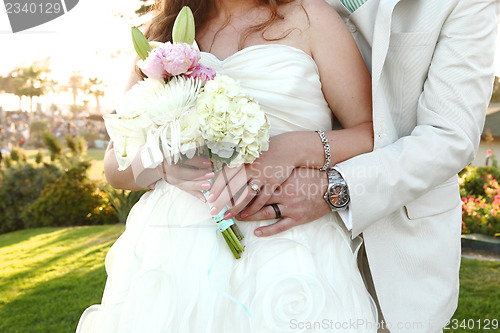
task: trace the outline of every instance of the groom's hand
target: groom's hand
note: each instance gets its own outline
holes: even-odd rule
[[[256,221],[272,219],[276,218],[276,213],[274,209],[270,204],[277,204],[282,216],[280,220],[273,224],[255,229],[255,236],[269,236],[277,234],[298,225],[307,223],[315,220],[323,216],[331,211],[323,196],[327,189],[328,183],[326,173],[315,169],[303,168],[296,168],[289,177],[272,195],[265,206],[255,213],[247,216],[247,212],[243,211],[237,218],[242,221]]]

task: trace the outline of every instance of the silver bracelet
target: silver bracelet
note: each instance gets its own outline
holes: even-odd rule
[[[321,171],[325,171],[329,169],[329,167],[331,160],[331,152],[329,142],[323,130],[316,130],[320,138],[323,145],[325,156],[325,162],[322,168],[318,169]]]

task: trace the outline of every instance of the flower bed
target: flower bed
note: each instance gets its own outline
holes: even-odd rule
[[[477,233],[492,236],[500,236],[500,186],[498,182],[500,178],[500,170],[495,162],[493,166],[481,167],[476,167],[468,166],[460,175],[460,191],[462,199],[462,234]]]

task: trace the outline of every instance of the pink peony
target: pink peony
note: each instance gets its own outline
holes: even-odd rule
[[[214,69],[203,65],[203,64],[200,63],[196,65],[191,73],[186,76],[189,77],[196,79],[199,79],[206,82],[207,81],[211,80],[215,77],[216,73]]]
[[[191,74],[201,58],[200,52],[188,44],[182,43],[173,43],[167,42],[153,49],[140,66],[141,70],[150,78],[159,79],[166,78],[182,74]]]

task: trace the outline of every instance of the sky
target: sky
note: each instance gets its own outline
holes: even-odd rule
[[[130,35],[130,28],[143,22],[145,18],[137,18],[134,12],[140,5],[139,0],[80,0],[76,6],[64,15],[44,24],[22,32],[12,33],[4,5],[0,2],[0,75],[6,75],[14,68],[20,65],[31,65],[33,62],[50,58],[51,77],[62,84],[67,82],[73,71],[81,71],[82,77],[97,77],[106,83],[106,97],[103,102],[109,106],[122,93],[131,70],[135,57],[135,53]]]
[[[130,27],[142,23],[146,18],[139,18],[133,13],[140,5],[140,0],[80,0],[76,6],[66,14],[42,25],[30,29],[23,32],[12,33],[5,7],[0,3],[0,75],[7,75],[12,69],[21,65],[29,65],[36,61],[50,58],[51,77],[62,84],[67,82],[73,71],[80,71],[84,78],[97,77],[106,83],[106,97],[101,101],[101,105],[109,110],[123,92],[135,58],[135,53],[130,36]],[[496,58],[497,67],[496,74],[500,77],[500,51],[497,51]],[[8,102],[5,96],[1,96],[3,104],[8,103],[17,103],[18,99],[13,97]],[[56,103],[72,103],[67,95],[65,100],[57,100]],[[500,37],[496,48],[500,50]],[[47,96],[47,99],[55,99],[55,96]],[[96,102],[90,101],[91,106]]]

